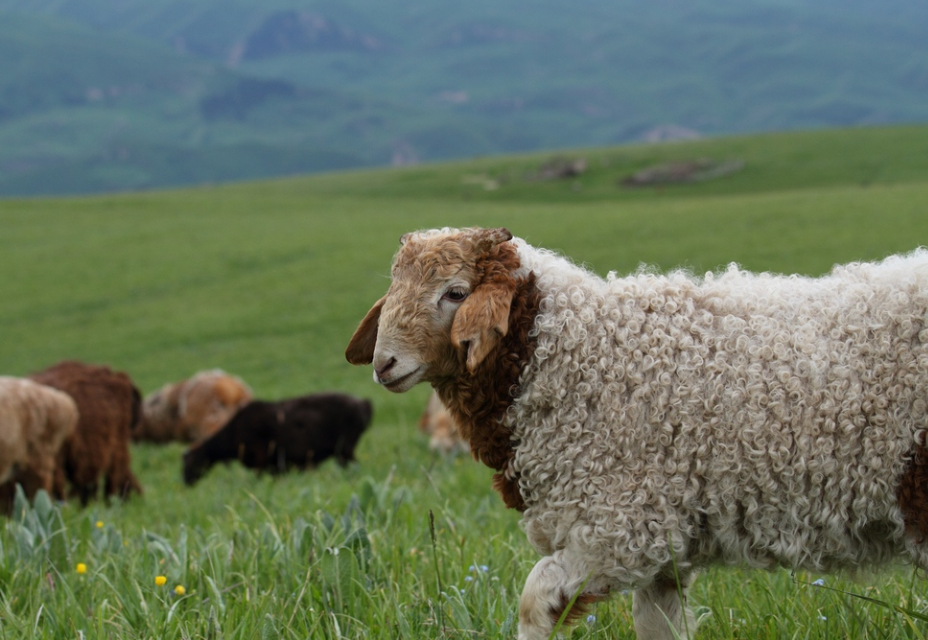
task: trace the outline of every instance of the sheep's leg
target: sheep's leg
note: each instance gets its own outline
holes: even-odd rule
[[[53,459],[40,459],[35,460],[23,469],[15,480],[18,483],[22,486],[24,494],[29,500],[33,500],[35,496],[40,489],[44,489],[51,496],[55,471]]]
[[[635,590],[633,598],[633,616],[636,633],[639,640],[687,640],[695,635],[696,628],[695,619],[686,606],[686,589],[690,581],[688,576],[683,576],[678,580],[673,577],[660,577],[649,586]]]
[[[338,464],[342,467],[346,467],[351,462],[355,460],[354,455],[354,446],[346,444],[347,440],[343,435],[336,442],[334,449],[334,453]]]
[[[107,500],[114,495],[126,500],[133,491],[141,495],[142,493],[141,487],[131,471],[128,460],[120,459],[112,464],[109,470],[105,473],[104,482],[104,494]],[[96,494],[96,488],[94,488],[94,497]]]
[[[127,499],[132,492],[142,495],[142,490],[140,485],[129,469],[122,469],[117,472],[113,471],[109,474],[105,476],[105,496],[107,500],[113,496],[117,496],[121,499]],[[96,487],[94,484],[93,495],[96,496]]]
[[[83,507],[86,507],[89,503],[91,499],[97,496],[99,489],[98,483],[94,481],[89,483],[79,484],[74,483],[71,490],[71,494],[78,497]]]
[[[67,481],[65,472],[62,466],[60,464],[56,467],[53,478],[52,493],[55,500],[62,501],[67,500]]]
[[[8,516],[12,515],[15,495],[15,481],[8,480],[0,486],[0,513]]]
[[[521,596],[519,614],[519,640],[547,640],[557,622],[581,585],[584,591],[576,599],[564,622],[570,623],[585,612],[586,607],[607,595],[608,589],[594,579],[590,579],[582,563],[569,561],[564,551],[559,551],[540,560],[530,572]]]

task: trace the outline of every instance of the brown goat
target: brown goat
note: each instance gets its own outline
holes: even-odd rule
[[[57,457],[64,442],[75,430],[78,420],[78,409],[73,399],[65,393],[27,379],[4,376],[0,378],[0,484],[0,509],[7,513],[11,510],[16,484],[20,484],[27,498],[32,499],[38,490],[43,489],[48,493],[52,493]]]
[[[253,398],[252,391],[241,378],[226,373],[219,369],[198,372],[186,380],[167,384],[143,400],[141,419],[132,432],[132,439],[139,441],[164,442],[174,441],[193,442],[208,437],[222,427],[238,410]]]
[[[446,455],[456,451],[468,452],[469,448],[468,442],[462,438],[459,430],[451,414],[442,402],[436,391],[432,391],[425,409],[419,420],[419,429],[430,435],[429,448],[433,451],[437,451]]]
[[[84,505],[97,496],[100,476],[104,477],[104,495],[126,497],[132,492],[143,493],[130,467],[131,457],[129,446],[130,431],[141,415],[141,395],[128,375],[105,366],[87,364],[75,361],[64,361],[29,377],[34,380],[65,392],[73,398],[80,414],[76,430],[66,441],[61,450],[55,476],[54,493],[57,498],[64,499],[66,482],[71,484],[71,495],[77,495]]]

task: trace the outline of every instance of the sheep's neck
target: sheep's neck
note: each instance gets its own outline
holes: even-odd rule
[[[456,377],[439,382],[434,385],[441,399],[455,420],[463,438],[469,442],[471,451],[475,458],[497,471],[493,479],[493,486],[501,495],[507,507],[524,511],[526,506],[518,488],[518,477],[510,467],[516,450],[511,431],[503,422],[505,412],[519,394],[519,380],[523,369],[534,353],[535,339],[529,335],[538,311],[539,297],[534,274],[530,273],[527,277],[516,280],[516,291],[511,305],[508,332],[472,375],[465,371]]]

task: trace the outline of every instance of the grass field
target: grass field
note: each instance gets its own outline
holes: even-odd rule
[[[192,489],[180,479],[181,446],[133,446],[133,462],[146,494],[123,504],[53,505],[39,501],[33,511],[0,526],[0,638],[513,638],[518,594],[537,555],[489,485],[491,472],[466,457],[442,459],[430,453],[415,424],[429,391],[425,386],[395,397],[373,385],[369,368],[350,367],[343,351],[359,319],[388,286],[389,262],[402,232],[432,226],[502,225],[537,245],[557,249],[600,273],[633,271],[640,263],[705,272],[735,261],[753,269],[820,274],[836,262],[877,258],[928,243],[928,128],[910,127],[723,139],[682,144],[583,151],[591,170],[575,180],[547,183],[524,179],[548,157],[527,156],[388,171],[348,173],[241,185],[75,199],[0,201],[0,373],[20,376],[70,356],[129,371],[144,393],[200,369],[220,366],[245,378],[260,397],[271,399],[325,389],[343,390],[372,398],[375,422],[358,447],[358,464],[344,470],[329,462],[313,473],[271,479],[233,466],[216,468]],[[697,638],[920,638],[926,635],[926,581],[904,569],[848,581],[825,576],[825,585],[874,598],[875,602],[808,585],[820,576],[711,569],[698,578],[690,599],[703,618]],[[745,160],[742,172],[705,184],[629,191],[615,181],[653,163],[699,157]],[[630,596],[620,594],[567,634],[572,638],[632,637]]]

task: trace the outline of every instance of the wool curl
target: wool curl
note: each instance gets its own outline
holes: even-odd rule
[[[560,256],[514,238],[523,273],[534,272],[541,302],[532,333],[536,348],[504,419],[516,448],[512,464],[527,508],[521,523],[535,549],[546,555],[565,548],[582,549],[587,566],[614,585],[645,586],[674,567],[683,571],[720,562],[769,569],[781,566],[819,571],[868,568],[903,554],[923,569],[928,568],[926,548],[909,529],[897,493],[928,423],[928,250],[875,262],[844,265],[819,278],[750,273],[735,267],[699,278],[681,270],[664,276],[643,269],[631,276],[602,278]]]

